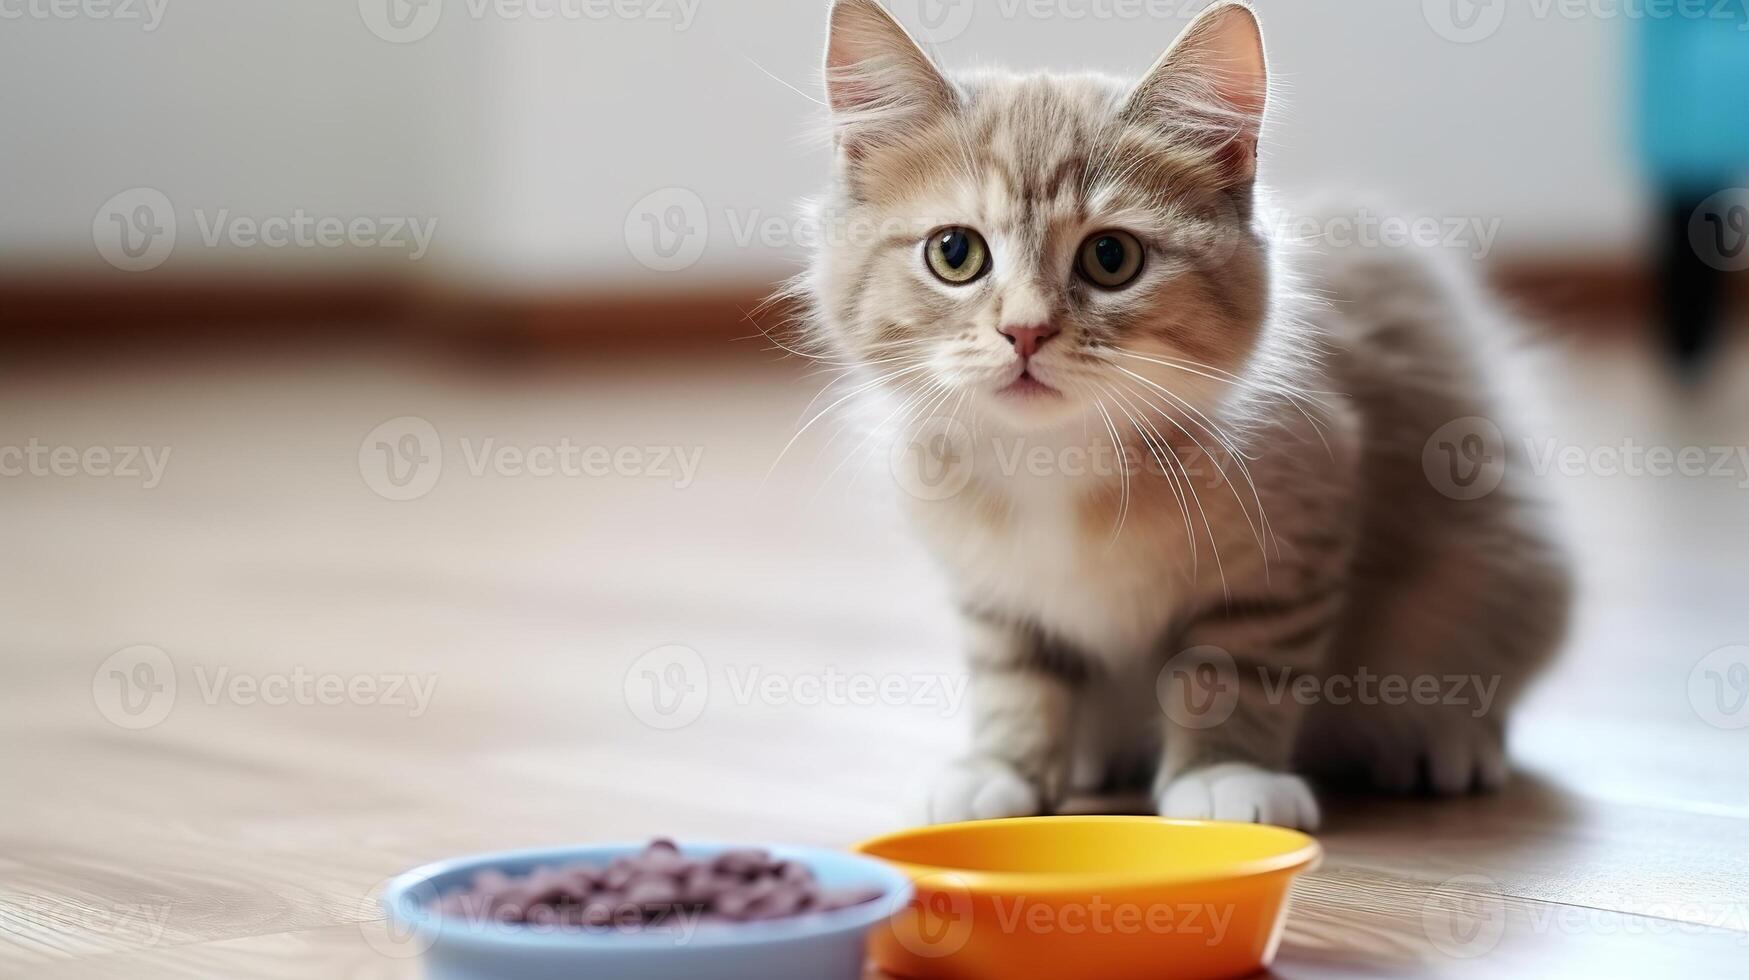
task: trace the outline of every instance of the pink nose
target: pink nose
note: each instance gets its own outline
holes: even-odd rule
[[[1022,358],[1031,358],[1044,343],[1059,333],[1059,329],[1046,325],[1041,326],[1006,326],[999,328],[999,332],[1006,337]]]

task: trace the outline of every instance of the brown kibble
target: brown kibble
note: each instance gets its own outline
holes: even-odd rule
[[[789,883],[810,883],[814,880],[811,870],[799,862],[785,860],[777,862],[774,869],[780,879]]]
[[[723,873],[749,878],[754,877],[764,870],[768,862],[768,854],[762,850],[752,849],[734,849],[724,851],[716,857],[713,863],[713,869]]]
[[[487,915],[500,922],[542,925],[562,925],[633,930],[670,927],[678,923],[755,921],[848,907],[881,897],[874,889],[822,889],[809,868],[801,862],[777,859],[760,848],[729,849],[706,861],[687,857],[671,839],[656,839],[638,853],[615,858],[605,867],[582,865],[562,867],[541,866],[518,878],[492,868],[474,875],[472,888],[454,890],[436,902],[435,911],[447,918]]]
[[[636,879],[629,884],[624,894],[624,901],[653,911],[672,905],[680,898],[680,889],[672,880],[655,876],[647,876]]]

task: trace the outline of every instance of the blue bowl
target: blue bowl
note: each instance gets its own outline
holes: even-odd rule
[[[538,867],[585,863],[603,866],[615,858],[640,852],[644,844],[612,844],[499,852],[435,862],[392,879],[381,899],[402,949],[421,950],[430,980],[578,980],[582,978],[657,980],[858,980],[863,976],[866,934],[911,902],[912,888],[907,875],[875,859],[823,849],[764,845],[775,857],[804,863],[825,888],[879,888],[884,897],[857,906],[782,919],[743,923],[695,923],[637,932],[600,928],[510,924],[441,917],[434,908],[439,896],[470,886],[476,873],[493,868],[511,876],[528,874]],[[680,848],[688,857],[709,858],[733,845],[691,843]]]

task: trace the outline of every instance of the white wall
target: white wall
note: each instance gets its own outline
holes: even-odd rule
[[[9,265],[70,262],[103,269],[92,245],[92,216],[112,193],[142,184],[163,190],[178,211],[179,245],[159,274],[208,267],[254,271],[406,263],[404,250],[203,246],[194,209],[264,217],[301,208],[314,215],[436,217],[434,256],[412,267],[433,277],[555,287],[679,281],[642,264],[627,243],[627,215],[646,194],[675,186],[695,194],[709,217],[708,247],[684,275],[702,282],[792,269],[797,249],[737,243],[738,227],[790,213],[792,201],[820,186],[827,157],[801,137],[816,124],[824,0],[611,0],[648,16],[540,19],[479,6],[486,0],[445,0],[429,37],[395,45],[367,30],[360,8],[384,1],[155,0],[168,6],[156,30],[114,20],[0,19],[0,171],[4,176],[0,255]],[[1518,4],[1493,36],[1469,45],[1442,38],[1415,0],[1259,0],[1285,99],[1274,116],[1267,175],[1288,190],[1354,189],[1443,216],[1500,220],[1500,251],[1634,245],[1639,204],[1624,123],[1627,23],[1602,18],[1539,20]],[[1115,16],[1140,7],[1193,8],[1176,0],[1047,0],[993,0],[971,0],[969,22],[934,48],[949,67],[999,62],[1018,68],[1098,68],[1132,75],[1148,66],[1184,20]],[[604,0],[531,0],[537,8],[582,10]],[[904,19],[919,25],[919,4],[954,0],[894,0]],[[20,9],[28,0],[0,0],[0,11]]]

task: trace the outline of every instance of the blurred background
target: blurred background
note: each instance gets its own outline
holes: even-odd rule
[[[884,462],[835,418],[805,426],[829,377],[768,342],[787,310],[757,306],[808,254],[796,202],[823,187],[823,0],[280,0],[0,0],[0,579],[0,731],[7,796],[0,964],[35,975],[380,975],[405,963],[358,940],[372,883],[415,862],[482,848],[664,832],[837,843],[890,827],[895,788],[964,732],[956,703],[747,697],[747,669],[798,679],[959,676],[950,606],[895,514]],[[1513,733],[1528,782],[1512,807],[1336,820],[1315,899],[1377,910],[1399,905],[1392,862],[1440,837],[1446,867],[1487,875],[1507,894],[1642,915],[1668,894],[1644,883],[1646,861],[1689,902],[1741,903],[1749,811],[1749,629],[1740,612],[1749,577],[1749,357],[1740,332],[1749,255],[1749,21],[1742,4],[1578,0],[1259,0],[1279,92],[1266,130],[1264,168],[1291,234],[1438,251],[1495,283],[1546,353],[1535,377],[1549,412],[1523,429],[1573,539],[1586,591],[1569,651]],[[1143,72],[1201,5],[1177,0],[892,0],[893,10],[945,64]],[[1602,930],[1573,938],[1597,964],[1626,962]]]
[[[696,297],[752,296],[799,265],[807,233],[794,222],[796,199],[821,185],[829,156],[818,139],[823,4],[808,0],[740,5],[693,0],[359,0],[357,4],[237,6],[210,0],[11,0],[0,48],[13,95],[4,102],[6,215],[0,247],[14,297],[34,300],[8,333],[65,333],[82,321],[165,317],[164,305],[141,310],[134,299],[168,300],[178,320],[289,321],[312,309],[427,328],[446,313],[491,331],[538,323],[566,335],[627,332],[623,317],[596,317],[609,298],[647,305],[658,322],[636,330],[719,334],[730,327],[681,303]],[[1528,7],[1483,0],[1357,0],[1336,8],[1263,1],[1279,95],[1272,117],[1266,176],[1292,198],[1358,191],[1394,210],[1480,226],[1451,244],[1512,284],[1602,310],[1645,291],[1663,231],[1659,179],[1686,130],[1710,132],[1717,164],[1689,181],[1734,187],[1729,160],[1741,144],[1742,5],[1704,4],[1708,18],[1681,15],[1676,4],[1553,1]],[[1200,5],[1191,0],[899,0],[895,9],[948,65],[1102,70],[1133,75],[1146,68]],[[1682,111],[1710,86],[1716,108]]]

